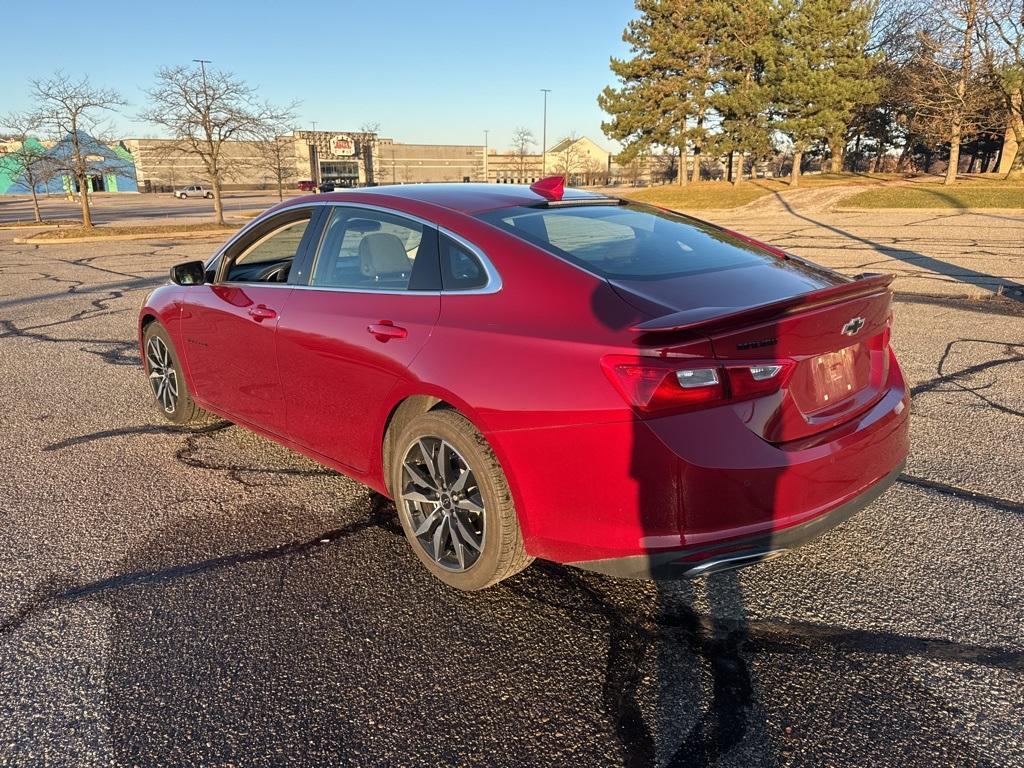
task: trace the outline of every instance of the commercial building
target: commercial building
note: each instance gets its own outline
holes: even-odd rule
[[[520,155],[487,151],[483,145],[402,143],[367,132],[337,131],[294,131],[273,142],[233,141],[223,145],[224,188],[275,187],[278,175],[287,186],[294,188],[299,181],[330,182],[341,187],[440,182],[532,183],[546,174],[565,174],[572,185],[607,184],[612,166],[611,154],[586,137],[562,140],[543,156],[539,154]],[[168,139],[128,139],[124,143],[134,158],[140,188],[149,191],[165,191],[177,186],[206,182],[207,174],[201,159],[183,150],[179,143]]]
[[[392,139],[384,138],[375,142],[375,154],[379,171],[376,177],[377,184],[419,183],[424,182],[484,182],[484,147],[480,145],[453,145],[396,143]]]
[[[87,184],[90,192],[137,192],[136,171],[131,154],[121,145],[108,145],[101,143],[82,130],[76,133],[79,150],[87,165]],[[52,145],[29,137],[25,143],[32,151],[29,155],[40,159],[33,165],[35,169],[36,191],[40,193],[65,195],[79,192],[79,182],[70,171],[72,152],[72,133]],[[19,155],[22,144],[18,142],[5,142],[0,145],[0,194],[28,194],[32,191]]]

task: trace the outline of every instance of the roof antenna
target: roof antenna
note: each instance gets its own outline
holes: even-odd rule
[[[560,175],[543,178],[530,185],[530,190],[551,201],[559,201],[563,199],[564,189],[565,177]]]

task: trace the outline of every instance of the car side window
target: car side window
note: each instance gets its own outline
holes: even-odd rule
[[[241,244],[241,249],[230,261],[225,278],[226,282],[287,282],[292,263],[298,253],[306,230],[310,221],[309,212],[303,212],[298,219],[292,218],[267,231],[254,233],[255,239],[247,243]]]
[[[483,287],[487,282],[487,273],[478,258],[467,248],[446,235],[442,235],[440,242],[440,255],[442,279],[444,290],[469,290]]]
[[[332,209],[323,234],[312,272],[311,286],[360,290],[412,290],[428,287],[415,279],[415,273],[423,272],[419,264],[420,259],[432,260],[437,253],[429,246],[435,232],[412,220],[382,211],[338,206]]]

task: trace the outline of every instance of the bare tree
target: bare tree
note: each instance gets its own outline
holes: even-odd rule
[[[278,126],[268,125],[265,129],[265,134],[256,147],[260,163],[276,184],[279,200],[283,200],[284,185],[295,178],[297,171],[294,140],[290,134],[290,129],[285,126]]]
[[[564,149],[557,154],[553,168],[555,175],[563,175],[567,184],[573,184],[576,176],[584,173],[586,169],[585,165],[587,156],[578,145],[578,138],[574,131],[564,138],[559,144],[565,144]]]
[[[975,76],[975,42],[980,20],[981,0],[937,0],[934,17],[937,21],[932,27],[918,33],[918,55],[909,70],[911,97],[914,104],[917,127],[925,134],[949,144],[949,160],[944,181],[947,186],[955,181],[959,164],[960,147],[965,135],[975,128],[982,111],[979,101],[981,89],[972,86]]]
[[[1016,152],[1008,162],[1008,175],[1015,176],[1024,173],[1024,0],[1004,0],[999,3],[992,3],[986,8],[982,34],[979,36],[986,70],[998,92],[1008,126],[1016,141]]]
[[[513,166],[517,172],[519,179],[527,178],[530,164],[531,147],[536,146],[536,139],[530,130],[525,127],[519,127],[514,130],[512,141],[512,146]]]
[[[79,189],[83,228],[92,228],[89,192],[89,176],[107,172],[102,159],[97,161],[86,138],[96,133],[101,125],[102,116],[126,104],[117,91],[93,86],[87,77],[76,80],[59,71],[50,78],[32,81],[32,94],[36,104],[36,117],[42,125],[49,127],[60,143],[61,151],[51,155],[53,170],[66,172],[73,177]]]
[[[178,66],[162,68],[156,73],[157,83],[148,93],[150,105],[141,116],[171,134],[174,151],[198,157],[204,168],[214,195],[214,208],[217,223],[224,224],[222,193],[223,181],[231,171],[232,157],[225,149],[229,142],[241,140],[261,141],[268,134],[268,128],[292,122],[295,103],[282,108],[257,100],[256,90],[231,73],[201,65],[200,67]]]
[[[47,156],[47,150],[38,142],[38,132],[42,126],[39,116],[29,112],[7,114],[0,122],[11,134],[10,138],[20,146],[16,149],[7,153],[6,157],[11,158],[20,172],[20,177],[29,189],[33,200],[34,220],[39,223],[43,222],[38,197],[38,186],[47,184],[54,176],[53,164]]]

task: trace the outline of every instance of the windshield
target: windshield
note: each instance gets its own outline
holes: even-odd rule
[[[479,218],[605,278],[612,279],[656,279],[779,262],[775,257],[708,224],[639,204],[630,203],[621,205],[587,205],[543,208],[523,207],[506,208],[481,213]]]

